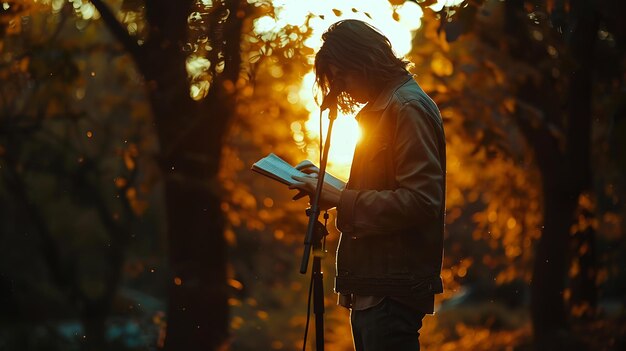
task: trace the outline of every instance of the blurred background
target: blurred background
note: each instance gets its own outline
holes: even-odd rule
[[[298,273],[307,221],[305,200],[291,201],[294,191],[250,171],[251,164],[271,152],[294,164],[306,158],[318,163],[319,124],[312,64],[324,30],[339,19],[354,18],[370,22],[389,37],[398,56],[406,57],[419,84],[436,101],[444,119],[447,141],[447,218],[443,269],[444,293],[436,298],[436,314],[425,318],[420,340],[425,350],[626,350],[626,242],[624,236],[626,185],[626,24],[621,18],[626,6],[621,0],[371,0],[367,1],[279,0],[1,0],[0,19],[0,350],[301,350],[310,278]],[[352,350],[348,311],[337,306],[333,291],[334,255],[338,239],[332,210],[324,258],[327,350]],[[353,116],[340,115],[333,133],[329,171],[346,181],[359,131]]]

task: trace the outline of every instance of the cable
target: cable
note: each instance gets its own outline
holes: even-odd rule
[[[327,223],[329,218],[328,210],[325,210],[323,217],[324,219],[324,227],[325,233],[328,233],[327,227]],[[324,235],[322,243],[322,253],[326,254],[326,248],[325,250],[326,244],[326,239],[327,235]]]

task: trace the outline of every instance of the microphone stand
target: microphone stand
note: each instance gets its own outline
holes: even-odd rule
[[[327,232],[323,226],[318,220],[320,213],[319,201],[321,197],[322,188],[325,176],[333,124],[337,116],[337,104],[333,102],[329,108],[329,124],[320,165],[315,194],[312,199],[311,207],[306,211],[309,219],[306,236],[304,242],[304,250],[300,270],[300,274],[306,274],[309,259],[311,251],[318,252],[322,250],[321,240]],[[321,254],[314,254],[312,269],[313,307],[315,318],[316,344],[316,351],[324,351],[324,303],[323,280],[323,273],[321,269]]]

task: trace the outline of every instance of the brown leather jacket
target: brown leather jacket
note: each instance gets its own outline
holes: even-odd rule
[[[337,251],[335,289],[336,293],[376,296],[426,296],[443,292],[440,275],[442,262],[445,207],[445,171],[446,167],[445,138],[442,119],[436,105],[417,84],[411,76],[407,75],[398,78],[386,86],[375,100],[364,107],[356,117],[362,130],[362,137],[356,148],[349,181],[342,193],[337,210],[337,227],[342,233]]]

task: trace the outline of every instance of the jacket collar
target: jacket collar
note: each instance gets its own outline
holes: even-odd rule
[[[407,75],[402,75],[395,78],[388,83],[384,87],[374,101],[368,102],[362,109],[356,117],[358,121],[360,115],[363,113],[373,112],[383,110],[386,108],[395,92],[403,85],[408,81],[413,78],[411,74],[405,74]]]

